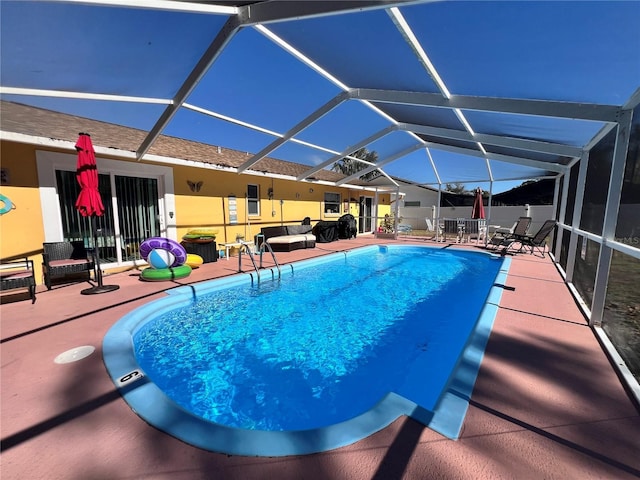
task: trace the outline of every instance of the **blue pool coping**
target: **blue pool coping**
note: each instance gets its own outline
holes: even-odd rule
[[[149,318],[169,309],[189,305],[195,297],[214,291],[253,282],[255,274],[240,274],[195,285],[182,286],[167,291],[167,296],[144,305],[125,315],[109,329],[103,340],[103,359],[109,375],[132,410],[149,424],[189,444],[208,450],[227,454],[251,456],[282,456],[308,454],[330,450],[351,444],[381,430],[404,414],[451,439],[458,438],[497,312],[512,259],[485,252],[473,252],[479,255],[489,255],[502,263],[475,327],[466,344],[446,388],[432,412],[391,391],[370,410],[352,419],[322,428],[297,431],[274,431],[248,430],[224,426],[193,415],[174,402],[146,377],[135,358],[133,340],[135,333]],[[295,275],[295,271],[328,261],[338,256],[355,255],[381,249],[407,248],[401,245],[364,247],[282,266],[282,273]],[[424,246],[420,248],[438,249],[439,247]],[[273,270],[270,276],[278,274]]]

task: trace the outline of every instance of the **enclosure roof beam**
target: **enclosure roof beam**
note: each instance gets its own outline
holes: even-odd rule
[[[639,88],[635,90],[623,107],[623,109],[631,109],[635,108],[639,103],[640,105],[640,86]]]
[[[351,12],[359,12],[415,4],[426,3],[434,0],[350,0],[348,1],[284,1],[258,2],[241,7],[240,15],[243,19],[243,25],[266,24],[291,20],[296,20],[341,14],[347,14]]]
[[[276,139],[248,160],[238,167],[237,172],[241,173],[249,168],[261,160],[297,134],[321,118],[333,109],[349,99],[348,93],[342,92],[326,103],[321,107],[300,122],[281,137]]]
[[[424,146],[420,144],[416,144],[402,151],[385,158],[377,162],[375,166],[368,167],[352,175],[340,180],[341,181],[336,182],[336,187],[344,184],[355,179],[359,179],[360,177],[389,163],[405,156],[421,148],[424,148]]]
[[[617,122],[621,111],[620,106],[541,100],[513,99],[502,98],[456,95],[446,98],[438,93],[414,92],[395,90],[389,90],[359,88],[349,91],[353,98],[375,102],[457,109],[540,116],[604,122]]]
[[[396,130],[396,126],[390,126],[379,131],[367,138],[353,145],[348,147],[341,152],[318,165],[306,171],[302,174],[295,179],[300,181],[305,179],[328,166],[346,157],[350,154],[383,137]]]
[[[175,95],[171,104],[167,106],[162,114],[145,138],[136,152],[137,159],[140,160],[150,148],[153,143],[159,136],[197,85],[226,46],[240,29],[237,16],[231,16],[218,33],[185,81]]]
[[[192,2],[185,1],[163,0],[47,0],[50,2],[84,4],[98,6],[128,8],[149,9],[204,14],[234,15],[239,11],[238,7],[213,4],[209,2],[200,2],[196,1]]]
[[[497,160],[505,162],[547,170],[559,173],[565,173],[567,167],[558,163],[548,162],[521,157],[494,153],[490,153],[484,154],[477,150],[469,149],[462,147],[427,142],[427,146],[431,149],[448,151],[454,153],[482,158],[487,158],[491,160]]]
[[[473,135],[466,131],[406,123],[401,123],[397,125],[400,130],[407,130],[415,133],[450,139],[467,141],[472,142],[478,142],[491,145],[550,154],[571,157],[578,157],[583,153],[581,148],[568,145],[521,138],[477,133]]]
[[[161,104],[168,105],[172,103],[171,99],[131,96],[85,92],[54,90],[13,87],[0,86],[0,94],[7,95],[37,96],[57,98],[92,100],[139,103],[150,104]]]

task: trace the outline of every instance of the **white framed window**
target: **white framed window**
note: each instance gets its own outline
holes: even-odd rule
[[[248,184],[247,189],[247,203],[248,215],[256,216],[260,215],[260,206],[259,189],[259,185]]]
[[[341,194],[332,192],[324,192],[324,213],[327,215],[339,215],[341,207]]]
[[[419,207],[421,206],[421,202],[419,200],[417,201],[411,201],[405,200],[405,202],[404,206],[407,207]]]

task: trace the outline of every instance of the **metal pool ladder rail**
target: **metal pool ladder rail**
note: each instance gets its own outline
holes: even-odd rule
[[[260,261],[259,268],[263,270],[262,260],[265,249],[269,251],[276,267],[278,271],[278,278],[281,279],[281,269],[278,263],[274,253],[270,245],[265,241],[263,241],[259,248],[260,257]],[[273,278],[273,270],[271,270],[272,274],[272,280]]]
[[[254,256],[249,245],[245,242],[241,242],[238,254],[239,261],[238,268],[238,273],[242,273],[242,251],[245,249],[248,254],[256,273],[258,284],[260,281],[260,274],[259,270],[264,268],[262,265],[262,256],[266,248],[270,252],[275,265],[278,271],[278,278],[281,278],[281,269],[278,263],[274,253],[272,249],[268,243],[262,242],[259,248],[260,260],[260,265],[257,267]],[[273,279],[273,270],[271,270],[272,274]]]

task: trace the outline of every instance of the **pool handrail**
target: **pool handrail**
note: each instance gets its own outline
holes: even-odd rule
[[[238,273],[243,273],[242,268],[242,249],[246,250],[249,255],[249,257],[256,272],[258,283],[260,282],[260,277],[259,270],[255,262],[251,249],[247,243],[241,240],[238,252]]]
[[[262,255],[266,249],[270,252],[275,265],[278,271],[278,277],[280,280],[281,276],[281,270],[280,265],[279,265],[275,256],[274,252],[269,244],[265,241],[263,241],[260,246],[259,249],[260,259],[259,268],[261,269],[265,268],[262,264]],[[272,279],[273,277],[273,269],[272,271]]]

